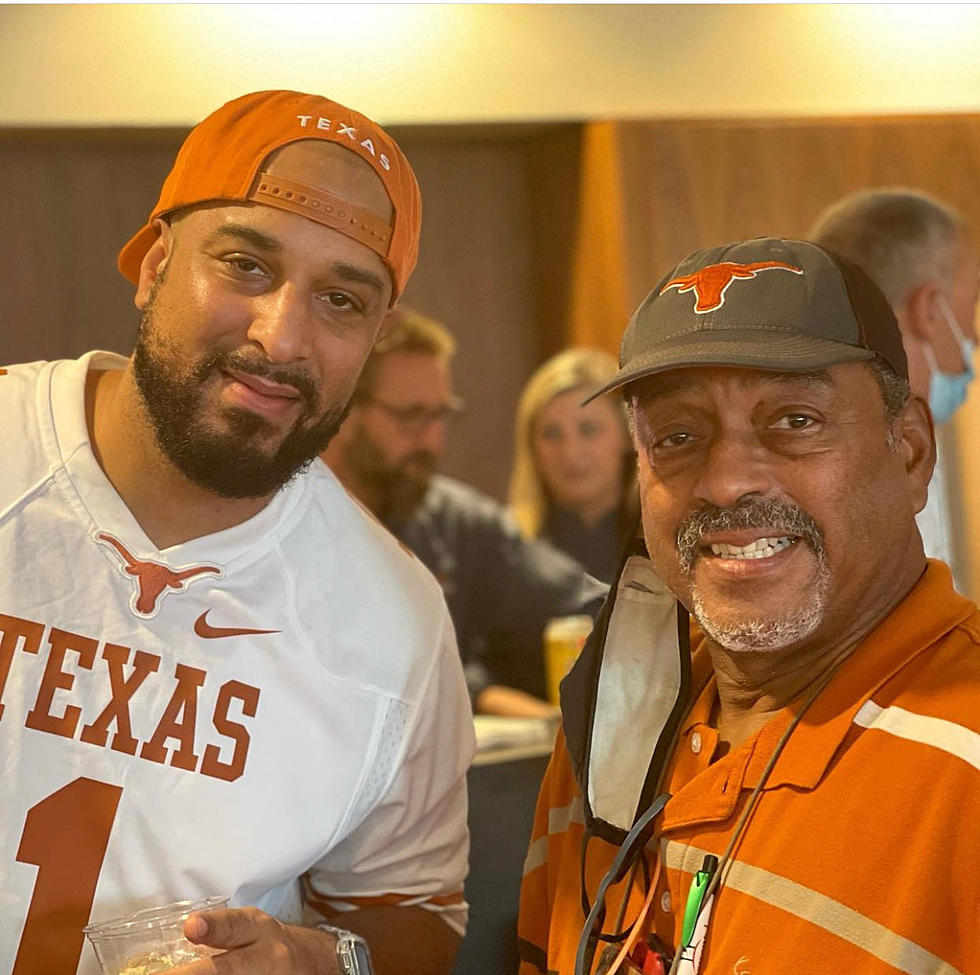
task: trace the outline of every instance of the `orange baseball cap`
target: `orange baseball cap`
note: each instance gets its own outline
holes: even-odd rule
[[[392,303],[401,295],[417,260],[421,218],[421,199],[415,172],[395,142],[372,120],[325,97],[281,90],[252,93],[228,102],[193,128],[182,146],[146,224],[120,251],[117,263],[122,275],[137,284],[142,260],[159,235],[152,223],[159,217],[191,205],[222,201],[256,202],[296,212],[356,239],[378,253],[390,271],[393,283]],[[338,143],[367,161],[383,182],[394,211],[392,223],[326,190],[263,174],[262,164],[274,150],[293,142],[312,139]]]

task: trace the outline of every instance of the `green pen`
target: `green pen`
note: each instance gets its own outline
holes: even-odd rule
[[[718,866],[718,859],[715,855],[707,854],[704,859],[701,869],[695,874],[689,892],[685,909],[680,944],[682,949],[688,946],[693,935],[696,922],[701,910],[707,888]]]

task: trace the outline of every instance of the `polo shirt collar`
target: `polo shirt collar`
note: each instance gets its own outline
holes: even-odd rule
[[[817,786],[852,725],[855,714],[894,675],[973,613],[972,603],[954,591],[950,571],[944,563],[930,560],[924,573],[906,596],[849,655],[794,729],[763,788],[769,790],[788,785],[809,790]],[[729,757],[744,769],[740,787],[754,789],[779,740],[793,719],[791,711],[777,715]],[[717,692],[713,676],[693,705],[682,727],[682,737],[693,733],[697,725],[707,725]],[[695,689],[705,683],[697,677],[711,667],[703,642],[696,652],[692,669]]]

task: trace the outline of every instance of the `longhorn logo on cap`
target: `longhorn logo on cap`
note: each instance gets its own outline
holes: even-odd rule
[[[659,295],[675,287],[679,293],[694,291],[696,299],[694,310],[699,315],[718,309],[724,303],[726,290],[734,281],[752,279],[761,271],[779,269],[802,275],[803,269],[778,261],[767,261],[744,264],[726,262],[706,266],[691,274],[673,278],[660,290]]]

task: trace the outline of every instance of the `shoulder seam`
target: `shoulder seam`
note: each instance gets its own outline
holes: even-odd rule
[[[17,498],[5,509],[0,512],[0,525],[2,525],[25,505],[50,489],[54,481],[54,471],[49,470],[31,487]]]

